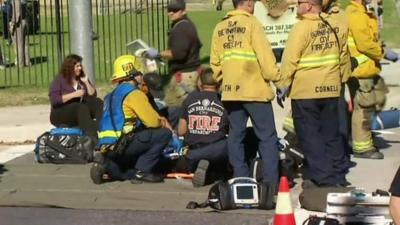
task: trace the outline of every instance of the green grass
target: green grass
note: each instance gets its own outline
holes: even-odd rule
[[[399,36],[400,28],[400,12],[397,12],[394,0],[387,0],[382,2],[384,2],[383,30],[382,31],[381,38],[389,47],[396,48],[400,48],[400,34]]]
[[[386,43],[388,47],[395,48],[400,48],[400,35],[398,35],[398,34],[400,30],[400,11],[399,13],[396,11],[395,0],[385,0],[387,1],[383,1],[384,5],[383,24],[383,28],[380,35],[381,35],[381,40],[385,42]],[[350,0],[340,0],[341,4],[341,6],[343,9],[348,5],[349,1]]]
[[[161,15],[149,17],[145,14],[126,13],[120,15],[118,14],[107,16],[100,15],[94,18],[94,29],[100,36],[99,40],[95,41],[94,45],[96,80],[100,82],[108,81],[112,73],[112,63],[117,56],[127,53],[126,44],[140,37],[151,45],[160,48],[165,48],[163,40],[158,38],[162,33],[166,33],[168,20]],[[32,67],[28,68],[20,68],[13,66],[9,67],[5,70],[0,72],[0,87],[15,86],[47,86],[56,74],[59,68],[58,64],[57,37],[55,24],[50,18],[42,15],[41,25],[41,33],[34,35],[29,35],[29,45],[30,58],[34,61]],[[62,32],[63,47],[61,58],[70,53],[70,40],[68,30],[68,21],[65,16],[62,21],[63,33]],[[9,63],[14,63],[15,55],[13,48],[7,45],[3,38],[0,44],[5,56],[9,59]],[[158,24],[164,24],[160,29],[155,27]],[[138,24],[142,24],[141,28]]]
[[[127,53],[126,44],[138,38],[142,39],[150,45],[162,50],[166,48],[164,41],[165,36],[161,34],[168,32],[168,19],[160,13],[155,13],[152,17],[145,14],[125,13],[107,16],[98,15],[98,17],[94,16],[94,29],[100,36],[99,40],[94,42],[96,81],[102,83],[107,82],[112,73],[112,63],[117,56]],[[0,87],[17,86],[35,86],[40,87],[48,85],[59,70],[58,59],[56,28],[55,23],[46,15],[41,15],[41,33],[29,36],[29,48],[30,56],[34,61],[33,66],[29,68],[20,68],[13,66],[9,67],[5,70],[0,72]],[[203,45],[201,52],[201,57],[206,60],[209,55],[212,31],[217,22],[218,22],[226,12],[206,11],[200,12],[190,12],[190,16],[197,25],[199,34]],[[70,54],[70,47],[68,29],[68,21],[65,16],[62,21],[63,32],[62,36],[63,44],[62,56]],[[5,40],[1,39],[0,44],[5,56],[9,59],[9,63],[14,63],[15,55],[13,48],[7,45]],[[165,24],[159,28],[156,26],[157,24]]]
[[[161,50],[166,48],[163,40],[158,38],[158,33],[166,33],[168,19],[160,13],[150,17],[146,14],[124,13],[107,16],[97,15],[93,15],[94,25],[94,30],[99,34],[100,39],[94,42],[96,81],[97,86],[110,87],[109,80],[112,73],[112,62],[118,56],[126,53],[125,44],[140,37],[151,45]],[[0,106],[16,104],[18,105],[29,104],[34,104],[47,102],[47,88],[49,84],[58,71],[57,40],[55,23],[50,21],[49,14],[41,14],[41,33],[29,36],[31,58],[34,58],[39,61],[45,56],[47,61],[37,63],[29,69],[20,69],[14,66],[0,71],[0,87],[4,87],[0,91],[0,96],[8,96],[22,95],[29,90],[30,95],[36,96],[35,91],[36,89],[38,98],[32,97],[21,97],[19,101],[14,102],[9,100],[5,97],[0,98]],[[214,27],[226,13],[226,11],[190,11],[189,16],[197,26],[198,32],[203,45],[201,52],[201,56],[203,64],[208,64],[208,59],[210,52],[211,37]],[[396,35],[400,29],[399,17],[396,12],[393,0],[384,1],[384,27],[381,35],[389,47],[396,48],[400,48],[400,35]],[[62,21],[63,27],[64,55],[69,54],[70,50],[68,29],[68,21],[65,16]],[[13,49],[7,45],[5,41],[1,39],[0,43],[3,53],[13,62],[15,57]],[[156,21],[165,24],[164,28],[155,28]],[[342,7],[346,8],[348,0],[342,0]],[[142,29],[138,24],[143,23]],[[5,93],[11,92],[11,95]]]
[[[202,42],[203,46],[201,50],[201,58],[203,59],[209,57],[210,53],[210,49],[211,43],[212,33],[216,25],[223,17],[226,13],[226,11],[196,11],[194,12],[189,12],[189,16],[191,20],[195,23],[199,34],[199,36]]]

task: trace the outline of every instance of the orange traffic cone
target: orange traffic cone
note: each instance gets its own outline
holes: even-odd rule
[[[280,180],[276,206],[274,220],[273,225],[296,225],[295,219],[292,206],[291,205],[290,192],[287,177],[283,176]]]

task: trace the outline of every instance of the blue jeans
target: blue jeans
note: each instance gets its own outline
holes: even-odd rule
[[[248,118],[250,117],[254,131],[259,141],[258,144],[258,151],[263,163],[263,182],[268,182],[272,184],[277,184],[279,175],[278,169],[279,155],[277,141],[278,141],[277,137],[272,106],[270,102],[229,102],[227,101],[223,103],[228,113],[230,127],[228,139],[229,159],[234,171],[234,177],[249,177],[250,173],[248,164],[246,163],[245,150],[243,142],[246,134],[246,126]]]

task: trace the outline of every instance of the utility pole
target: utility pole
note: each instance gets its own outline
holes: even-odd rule
[[[84,70],[86,74],[92,83],[96,82],[95,81],[94,72],[94,51],[92,35],[93,28],[92,21],[92,15],[91,0],[69,0],[69,13],[70,31],[70,35],[71,53],[76,54],[82,56],[83,60],[82,65],[83,63]]]
[[[58,65],[61,66],[63,60],[63,56],[62,51],[63,53],[62,39],[61,20],[60,8],[60,4],[59,0],[56,0],[55,3],[55,11],[56,21],[57,39],[57,51],[58,61]]]

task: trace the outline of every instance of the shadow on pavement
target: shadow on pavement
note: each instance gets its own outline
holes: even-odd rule
[[[0,164],[0,183],[1,181],[1,176],[3,173],[8,171],[3,164]]]
[[[387,149],[391,147],[392,145],[392,144],[396,143],[400,143],[400,141],[390,140],[388,140],[381,136],[381,134],[376,134],[378,135],[374,136],[374,143],[377,148],[382,149]]]

